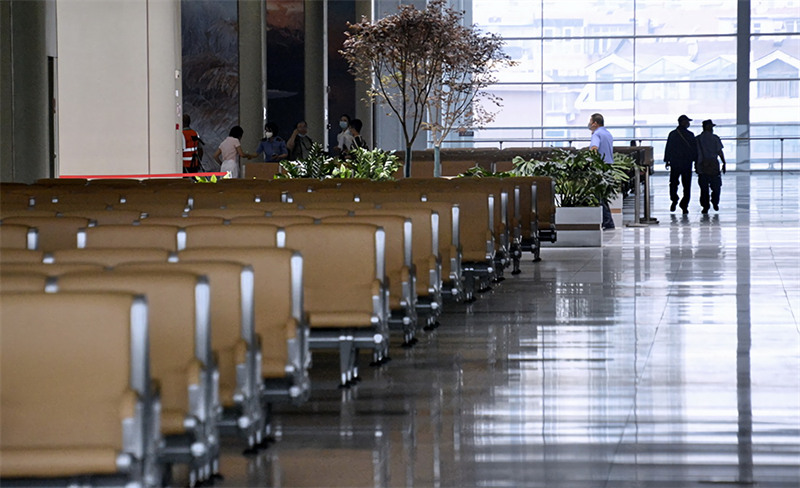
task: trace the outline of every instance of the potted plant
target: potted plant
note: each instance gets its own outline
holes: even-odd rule
[[[556,196],[556,224],[559,233],[558,246],[598,246],[602,243],[600,226],[602,219],[602,204],[607,203],[619,192],[623,184],[628,178],[626,171],[633,165],[631,160],[618,160],[611,164],[605,163],[599,153],[589,150],[570,151],[559,149],[553,152],[551,159],[545,161],[533,160],[527,161],[520,157],[513,159],[514,172],[522,176],[548,176],[554,179]]]
[[[358,178],[369,179],[373,181],[386,181],[395,179],[395,175],[403,165],[393,151],[389,152],[379,149],[369,150],[361,148],[357,148],[350,153],[349,157],[341,161],[339,165],[333,170],[332,177],[337,178]]]
[[[275,179],[313,178],[316,179],[323,179],[330,178],[334,170],[338,165],[338,160],[326,154],[322,146],[318,143],[313,143],[306,158],[293,161],[284,160],[279,163],[281,167],[281,173],[275,175]]]

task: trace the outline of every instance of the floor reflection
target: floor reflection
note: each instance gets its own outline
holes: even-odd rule
[[[393,348],[393,361],[381,369],[365,369],[363,382],[351,390],[337,389],[337,359],[334,355],[315,354],[312,399],[303,407],[276,406],[274,445],[255,456],[245,458],[231,441],[227,444],[222,466],[226,478],[216,486],[347,487],[512,487],[583,488],[749,486],[800,487],[800,185],[798,175],[727,174],[719,212],[703,216],[696,207],[686,216],[668,212],[666,177],[653,179],[653,212],[662,224],[607,232],[603,249],[546,249],[541,263],[524,262],[522,275],[510,278],[473,304],[449,306],[439,329],[425,334],[414,349]]]

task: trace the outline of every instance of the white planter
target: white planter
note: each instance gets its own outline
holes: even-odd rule
[[[557,207],[555,223],[557,234],[557,241],[553,243],[542,242],[542,247],[600,247],[602,243],[602,232],[601,228],[602,218],[602,207]]]
[[[623,227],[623,216],[622,212],[623,202],[623,198],[621,194],[616,194],[611,200],[609,204],[610,209],[613,220],[616,228],[619,229]]]

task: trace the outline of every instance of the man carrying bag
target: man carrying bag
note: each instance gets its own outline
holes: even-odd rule
[[[700,202],[703,214],[707,214],[711,204],[715,211],[719,210],[720,189],[722,184],[721,175],[726,173],[726,163],[723,151],[723,145],[719,137],[712,132],[715,125],[711,119],[703,121],[703,132],[696,137],[698,158],[696,165],[696,171],[698,175],[698,181],[700,188]],[[718,157],[723,162],[720,170]]]

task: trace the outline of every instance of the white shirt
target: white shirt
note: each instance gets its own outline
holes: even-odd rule
[[[221,151],[220,159],[224,162],[224,161],[231,160],[235,161],[238,166],[239,162],[239,156],[238,149],[241,145],[239,139],[229,136],[219,144],[219,148]]]
[[[354,138],[352,134],[348,128],[337,135],[337,142],[338,142],[337,146],[343,150],[347,150],[351,145]]]

